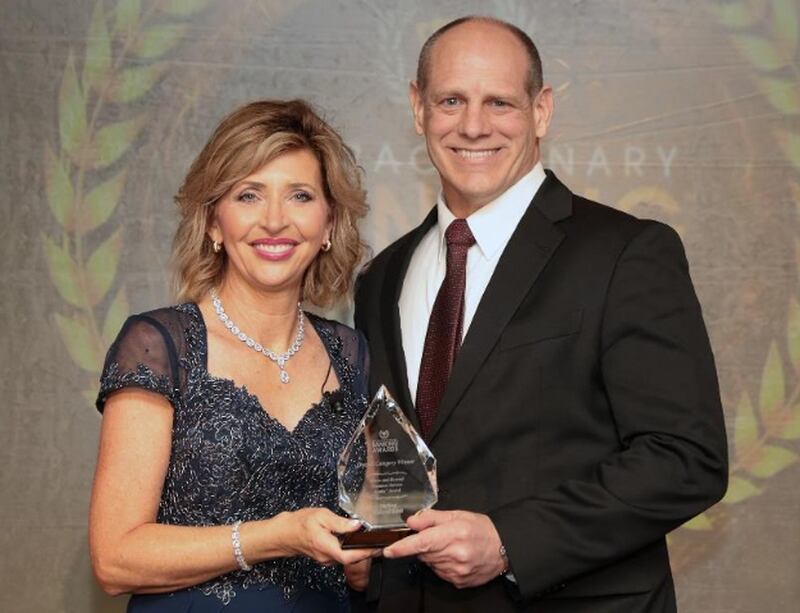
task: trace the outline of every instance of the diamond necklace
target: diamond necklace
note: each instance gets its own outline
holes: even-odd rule
[[[298,318],[297,332],[293,343],[284,353],[278,354],[268,348],[263,346],[247,335],[231,320],[225,311],[220,299],[215,290],[211,290],[210,294],[215,312],[220,320],[231,333],[250,348],[276,363],[280,370],[280,381],[285,384],[289,383],[290,378],[285,366],[289,359],[298,352],[302,345],[304,338],[304,315],[299,302],[297,306]]]

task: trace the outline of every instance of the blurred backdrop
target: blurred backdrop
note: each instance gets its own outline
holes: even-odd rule
[[[791,611],[800,599],[800,309],[798,305],[798,210],[800,158],[800,91],[797,60],[800,11],[797,0],[569,0],[402,1],[304,0],[1,0],[0,5],[0,249],[2,349],[0,353],[0,611],[106,613],[124,610],[125,599],[109,599],[95,588],[87,559],[87,512],[100,420],[92,405],[104,352],[127,315],[172,302],[168,255],[176,220],[172,196],[217,121],[240,103],[264,97],[305,97],[317,105],[353,146],[367,175],[371,212],[362,229],[376,251],[418,223],[435,201],[438,180],[412,127],[406,94],[421,43],[436,28],[454,17],[476,12],[511,20],[532,35],[543,56],[546,79],[556,90],[556,115],[544,149],[544,163],[575,191],[633,213],[672,223],[684,239],[717,360],[731,446],[731,487],[724,501],[669,537],[682,612]],[[349,304],[331,314],[349,319]]]

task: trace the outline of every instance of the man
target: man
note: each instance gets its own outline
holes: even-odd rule
[[[407,520],[417,533],[390,546],[373,565],[365,598],[372,611],[602,612],[675,611],[676,605],[664,535],[721,498],[728,482],[726,441],[713,358],[679,237],[666,225],[638,219],[574,195],[540,163],[539,140],[546,135],[553,111],[553,91],[542,83],[540,56],[528,36],[510,24],[471,16],[445,25],[424,45],[410,95],[416,129],[422,136],[443,184],[438,203],[422,224],[377,256],[359,282],[355,321],[371,343],[371,387],[386,385],[427,441],[438,461],[439,503]]]

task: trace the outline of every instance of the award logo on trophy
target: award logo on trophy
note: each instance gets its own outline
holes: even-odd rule
[[[340,536],[343,548],[385,547],[411,533],[404,519],[420,510],[432,507],[437,502],[436,460],[420,436],[409,422],[386,388],[382,386],[375,396],[351,439],[340,456],[337,467],[340,507],[349,515],[364,522],[364,530]]]

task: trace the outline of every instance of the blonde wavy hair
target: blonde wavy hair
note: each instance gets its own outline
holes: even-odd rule
[[[324,308],[349,295],[352,288],[355,270],[364,256],[366,248],[359,235],[357,223],[367,213],[366,194],[362,186],[362,173],[353,153],[337,132],[326,123],[306,101],[296,99],[291,101],[265,100],[250,103],[237,109],[223,120],[193,163],[174,200],[179,209],[180,218],[173,244],[173,258],[177,299],[181,301],[198,301],[221,284],[227,261],[226,252],[214,253],[208,231],[213,220],[215,206],[237,183],[282,154],[301,149],[309,150],[319,161],[332,222],[331,249],[318,254],[305,273],[301,298]]]

